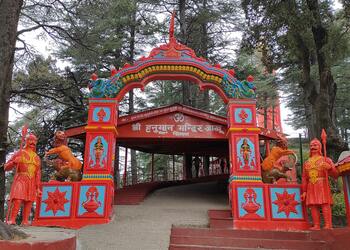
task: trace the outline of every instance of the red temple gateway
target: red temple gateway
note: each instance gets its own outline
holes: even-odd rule
[[[180,104],[175,104],[145,111],[129,115],[119,117],[117,126],[118,136],[118,145],[123,147],[130,148],[149,153],[174,154],[184,154],[188,153],[194,155],[206,156],[228,157],[229,152],[227,135],[228,131],[227,124],[227,118]],[[86,134],[85,125],[67,129],[65,132],[68,137],[73,137],[81,139],[85,139]],[[260,140],[276,140],[281,134],[273,130],[260,128],[259,137]]]
[[[131,143],[138,132],[146,136],[152,136],[164,142],[163,137],[171,140],[182,135],[197,136],[196,131],[203,128],[206,136],[212,136],[217,143],[221,142],[230,159],[230,198],[232,206],[233,228],[250,229],[259,229],[302,230],[308,228],[306,210],[300,199],[301,188],[299,184],[283,184],[269,185],[262,182],[260,162],[259,137],[262,130],[257,126],[256,113],[255,87],[251,76],[241,81],[236,78],[233,70],[226,70],[217,65],[212,65],[204,59],[196,56],[193,50],[177,42],[174,37],[173,16],[170,31],[169,42],[152,50],[149,56],[139,59],[132,65],[126,65],[119,70],[112,70],[110,79],[103,79],[93,75],[89,85],[90,91],[88,123],[85,129],[86,133],[83,178],[82,182],[42,183],[42,197],[38,200],[34,225],[55,225],[76,228],[91,224],[106,223],[111,219],[114,192],[113,171],[116,144]],[[187,119],[194,119],[195,125],[177,124],[174,119],[181,120],[182,116],[172,117],[174,123],[166,123],[167,116],[161,116],[147,125],[142,123],[123,121],[122,117],[118,118],[118,104],[123,98],[125,94],[134,88],[143,88],[150,82],[155,80],[187,80],[199,85],[200,90],[211,89],[221,97],[227,106],[227,120],[217,119],[214,125],[212,119],[205,123],[203,118],[198,125],[200,111],[196,117],[193,113]],[[191,110],[186,107],[181,107],[184,115]],[[178,139],[183,147],[186,138]],[[206,124],[211,129],[205,132]],[[202,136],[198,134],[198,142]]]

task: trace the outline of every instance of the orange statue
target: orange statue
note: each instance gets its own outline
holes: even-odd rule
[[[45,153],[45,159],[48,155],[57,154],[59,159],[50,160],[46,160],[48,164],[53,166],[57,172],[52,176],[52,179],[58,180],[79,181],[81,180],[81,172],[82,164],[72,153],[71,149],[67,145],[67,137],[63,131],[56,131],[54,138],[54,148],[50,150]]]
[[[262,177],[264,183],[274,183],[278,181],[278,179],[283,178],[290,180],[292,178],[285,173],[290,170],[295,166],[296,160],[296,156],[293,150],[288,150],[287,139],[280,137],[276,144],[272,149],[269,155],[263,160],[262,165]]]
[[[310,158],[305,162],[303,167],[302,184],[302,194],[301,198],[311,210],[311,214],[313,221],[314,226],[310,229],[316,230],[320,229],[320,210],[322,207],[322,213],[324,218],[325,224],[324,228],[328,229],[332,228],[332,215],[331,210],[332,200],[332,196],[328,181],[328,174],[335,178],[339,176],[336,168],[331,159],[326,157],[322,156],[321,148],[322,148],[321,142],[317,139],[313,139],[310,144]]]
[[[23,218],[22,225],[26,226],[29,225],[28,217],[29,217],[31,210],[32,204],[35,200],[37,195],[41,196],[40,185],[41,173],[40,169],[41,163],[40,159],[36,152],[37,137],[33,134],[29,134],[25,139],[25,144],[24,148],[18,151],[8,160],[4,166],[5,171],[8,171],[14,168],[16,169],[14,180],[11,186],[10,197],[10,201],[7,222],[9,224],[16,224],[16,217],[22,204],[23,204]]]

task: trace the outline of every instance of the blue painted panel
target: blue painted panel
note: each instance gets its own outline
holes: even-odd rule
[[[71,205],[72,193],[72,186],[44,186],[42,192],[42,198],[41,205],[39,213],[39,217],[65,217],[70,216]],[[64,198],[69,201],[68,202],[64,202],[63,208],[57,209],[57,211],[54,215],[53,209],[48,208],[48,204],[44,202],[47,201],[48,203],[49,196],[49,192],[54,193],[55,192],[57,188],[60,193],[60,197]]]
[[[255,148],[254,144],[250,139],[246,137],[241,137],[243,138],[240,138],[237,144],[237,156],[239,160],[239,169],[256,170],[255,150]],[[246,165],[246,163],[244,157],[244,150],[249,150],[249,155],[248,160]]]
[[[235,121],[236,123],[252,123],[253,117],[251,109],[247,108],[236,108],[235,111],[234,115]],[[247,119],[246,117],[245,122],[243,122],[243,121],[239,115],[243,110],[247,115]]]
[[[247,189],[253,189],[256,195],[256,200],[252,199],[250,200],[256,204],[260,205],[260,207],[256,212],[256,213],[259,217],[264,218],[265,216],[264,205],[263,188],[257,187],[238,187],[237,190],[238,201],[238,205],[239,217],[242,217],[248,214],[248,212],[243,208],[244,204],[248,202],[249,200],[249,198],[246,199],[245,196]]]
[[[80,188],[79,202],[78,215],[78,216],[82,216],[86,215],[89,216],[89,212],[88,214],[87,211],[83,206],[83,203],[88,201],[89,197],[87,197],[87,192],[90,187],[96,187],[96,188],[98,192],[98,197],[94,196],[95,201],[99,203],[99,207],[95,210],[96,215],[101,216],[105,215],[104,214],[105,197],[106,187],[107,186],[100,185],[82,185]]]
[[[106,115],[102,118],[103,122],[108,122],[110,120],[111,114],[110,108],[106,107],[96,107],[93,111],[93,116],[92,118],[94,122],[98,122],[99,121],[98,112],[102,109],[103,109]]]
[[[300,192],[300,188],[275,188],[271,187],[270,190],[271,203],[272,213],[272,218],[279,219],[303,219],[302,205],[301,201]],[[278,200],[277,194],[279,194],[279,196],[283,196],[284,192],[288,192],[288,196],[280,206],[284,205],[283,206],[280,212],[278,212],[279,208],[278,204],[273,203]],[[289,215],[285,211],[289,210]]]
[[[106,140],[103,136],[97,136],[90,142],[89,149],[89,167],[92,168],[105,168],[106,166],[107,157],[108,149],[108,144]],[[96,158],[95,146],[100,138],[101,142],[101,143],[103,147],[103,152],[98,162]]]
[[[349,204],[350,206],[350,184],[349,186],[350,182],[349,184],[350,180],[350,176],[346,175],[344,179],[345,179],[345,184],[344,182],[347,192],[347,196]]]

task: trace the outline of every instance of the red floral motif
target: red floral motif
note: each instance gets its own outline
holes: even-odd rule
[[[278,211],[277,213],[285,212],[285,213],[288,218],[291,212],[297,214],[296,206],[300,203],[299,202],[295,200],[295,193],[289,194],[285,189],[284,191],[281,195],[281,193],[276,193],[276,195],[277,199],[272,203],[278,206]]]
[[[236,74],[234,69],[230,69],[228,72],[233,76],[235,76],[235,74]]]
[[[247,78],[248,83],[249,82],[253,82],[254,81],[254,77],[251,75],[250,74]]]
[[[248,114],[246,113],[244,109],[243,108],[239,114],[239,118],[240,117],[243,123],[245,123],[247,118],[248,118]]]
[[[94,72],[91,76],[91,78],[94,82],[95,81],[98,79],[98,75],[95,73]]]
[[[97,114],[98,118],[99,123],[100,122],[104,120],[103,119],[106,115],[106,113],[102,107]]]
[[[58,188],[58,186],[54,192],[48,192],[48,198],[44,201],[43,202],[47,204],[47,206],[45,212],[52,210],[54,215],[60,210],[64,212],[65,211],[64,206],[64,205],[70,201],[65,198],[67,191],[63,192],[60,192]]]

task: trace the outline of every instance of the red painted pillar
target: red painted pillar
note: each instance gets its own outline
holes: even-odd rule
[[[152,153],[151,166],[151,182],[154,182],[154,153]]]
[[[175,157],[173,154],[172,158],[173,164],[173,180],[175,180]]]
[[[125,156],[124,160],[125,158],[124,167],[123,181],[123,185],[124,187],[127,186],[127,170],[128,154],[128,148],[125,148]]]
[[[342,176],[343,185],[344,195],[344,199],[346,207],[347,224],[349,228],[350,226],[350,175],[345,174],[347,175]]]
[[[265,157],[267,157],[270,153],[270,140],[265,140],[265,153],[266,151]]]
[[[101,213],[105,219],[109,219],[113,211],[114,183],[113,178],[117,132],[118,108],[118,103],[116,99],[108,98],[90,98],[89,101],[88,124],[85,128],[86,132],[86,138],[84,160],[84,169],[82,182],[80,186],[79,195],[80,199],[85,200],[87,190],[91,190],[96,189],[102,209]],[[84,215],[89,216],[85,212]]]
[[[241,207],[245,204],[247,196],[254,195],[260,199],[264,199],[262,196],[264,191],[262,187],[254,187],[255,184],[262,183],[260,163],[259,142],[258,134],[260,130],[256,125],[256,100],[238,99],[230,99],[228,105],[228,135],[229,143],[230,165],[230,196],[232,207],[232,213],[234,220],[234,228],[237,227],[236,223],[241,223],[240,219],[245,220],[242,218],[247,212]],[[246,186],[240,184],[249,184]]]

